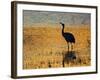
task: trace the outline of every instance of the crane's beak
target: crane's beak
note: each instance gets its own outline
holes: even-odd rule
[[[60,22],[61,25],[64,25],[64,23]]]
[[[61,21],[60,24],[63,24]]]

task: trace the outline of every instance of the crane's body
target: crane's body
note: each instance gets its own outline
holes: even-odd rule
[[[69,44],[71,44],[71,50],[72,48],[73,50],[73,45],[72,44],[75,43],[75,38],[73,34],[68,32],[64,32],[64,30],[65,24],[60,22],[60,23],[62,26],[62,35],[68,44],[68,52],[69,50]]]
[[[73,35],[72,34],[67,32],[68,33],[64,33],[63,35],[66,41],[70,43],[75,43],[75,39]],[[66,35],[67,35],[67,36],[66,37]]]

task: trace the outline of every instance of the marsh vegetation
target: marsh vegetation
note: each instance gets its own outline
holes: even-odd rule
[[[32,27],[25,26],[23,30],[24,30],[23,39],[23,69],[31,69],[48,68],[53,68],[66,67],[89,66],[91,65],[91,54],[90,50],[91,42],[90,44],[91,39],[90,32],[91,34],[89,25],[70,25],[67,27],[65,27],[65,32],[70,32],[74,34],[76,41],[75,45],[74,46],[73,51],[68,51],[67,48],[68,47],[66,42],[62,36],[61,31],[61,27],[58,26],[60,25],[40,25],[42,26],[37,25],[33,25]],[[47,26],[49,27],[44,27]],[[55,26],[57,27],[52,27]]]

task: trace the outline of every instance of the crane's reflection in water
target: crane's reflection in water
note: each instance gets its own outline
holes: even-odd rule
[[[68,63],[73,62],[77,59],[76,52],[74,51],[67,51],[64,55],[63,53],[63,57],[62,66],[65,67],[65,63],[70,64]]]

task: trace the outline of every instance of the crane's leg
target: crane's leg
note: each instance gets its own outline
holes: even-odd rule
[[[68,53],[69,51],[69,42],[67,43],[68,45]]]
[[[71,51],[73,51],[73,43],[71,43]]]

